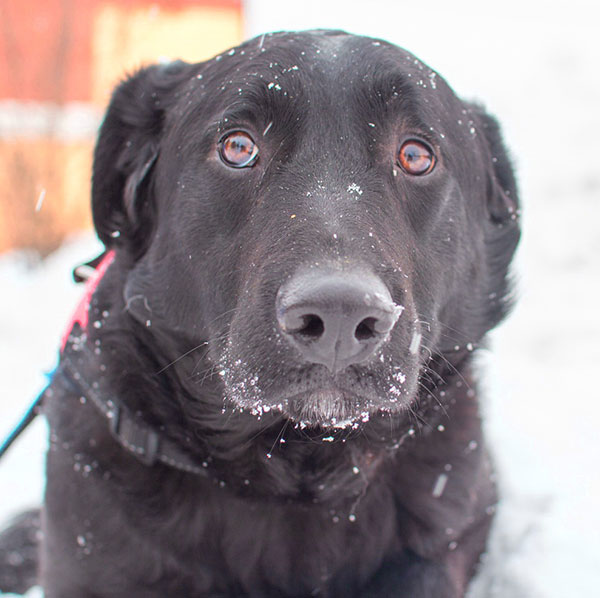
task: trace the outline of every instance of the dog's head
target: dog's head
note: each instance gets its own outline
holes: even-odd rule
[[[154,349],[191,396],[202,399],[209,391],[226,406],[259,416],[275,416],[302,427],[336,430],[355,427],[383,413],[401,416],[413,409],[421,388],[430,388],[461,362],[508,310],[507,270],[519,237],[516,184],[495,121],[477,106],[460,101],[440,76],[407,52],[382,41],[327,31],[265,35],[201,64],[175,63],[143,69],[116,88],[94,155],[93,214],[98,234],[126,271],[124,297],[129,315],[152,336]]]

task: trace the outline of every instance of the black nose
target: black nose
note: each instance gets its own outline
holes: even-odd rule
[[[366,361],[373,356],[377,349],[388,337],[403,309],[392,301],[389,290],[380,278],[370,272],[330,270],[311,270],[295,276],[280,289],[277,298],[277,320],[285,338],[298,350],[307,362],[325,365],[332,373],[336,373],[351,365]]]

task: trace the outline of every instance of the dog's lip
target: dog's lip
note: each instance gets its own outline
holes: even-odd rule
[[[298,392],[286,397],[280,404],[284,415],[301,428],[347,429],[351,428],[356,429],[360,424],[368,421],[374,410],[368,407],[374,403],[368,397],[334,386],[325,386]],[[361,405],[361,409],[348,409],[350,404]]]

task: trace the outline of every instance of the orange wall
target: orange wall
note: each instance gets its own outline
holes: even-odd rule
[[[45,254],[56,247],[69,232],[90,226],[89,205],[89,186],[93,145],[96,129],[113,87],[125,73],[163,57],[200,61],[240,42],[242,37],[242,0],[17,0],[0,2],[0,251],[15,247],[35,247]]]
[[[90,99],[92,75],[89,68],[91,61],[91,33],[95,1],[77,3],[73,0],[44,0],[40,2],[19,0],[3,2],[0,9],[0,33],[0,97],[22,100],[53,101],[63,101],[72,100],[85,101]]]

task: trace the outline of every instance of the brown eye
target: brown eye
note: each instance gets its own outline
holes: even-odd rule
[[[222,159],[227,165],[236,168],[241,168],[253,166],[258,157],[258,147],[253,140],[250,135],[242,131],[237,131],[226,134],[221,140],[219,146],[219,152]]]
[[[401,167],[406,173],[417,176],[427,174],[432,171],[435,164],[435,157],[432,150],[423,142],[412,139],[404,142],[399,151],[398,156],[398,162]]]

